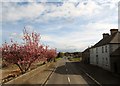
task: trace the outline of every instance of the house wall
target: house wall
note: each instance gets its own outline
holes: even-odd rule
[[[111,70],[111,65],[110,54],[116,50],[120,45],[120,44],[108,44],[103,46],[102,46],[90,49],[90,64],[93,64],[101,67],[108,70]],[[103,47],[103,51],[102,49]],[[106,50],[107,50],[107,51],[106,52]]]
[[[90,64],[93,64],[101,67],[105,69],[110,70],[110,65],[109,52],[109,45],[105,45],[103,46],[102,46],[90,49]],[[103,49],[103,50],[102,51],[102,49]],[[107,51],[106,52],[106,50],[107,50]]]
[[[111,65],[112,61],[110,58],[111,53],[115,51],[119,46],[120,48],[120,33],[119,31],[111,41],[110,43],[102,46],[96,47],[90,49],[90,64],[93,64],[101,67],[105,69],[109,70],[113,69],[111,67],[112,63]]]
[[[86,51],[82,53],[82,62],[89,64],[90,60],[89,62],[90,56],[90,52],[88,51]]]
[[[99,66],[104,68],[108,70],[110,70],[110,65],[109,52],[109,45],[103,45],[105,46],[98,47],[98,54],[99,62]]]
[[[115,51],[119,46],[120,48],[120,44],[109,44],[110,48],[110,52],[109,50],[110,54]]]
[[[117,73],[119,73],[120,75],[120,55],[115,55],[117,56],[111,56],[111,71]]]
[[[90,51],[90,64],[92,64],[96,65],[96,57],[95,48],[91,48]]]

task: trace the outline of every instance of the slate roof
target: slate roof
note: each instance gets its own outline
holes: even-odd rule
[[[111,55],[112,56],[120,56],[120,47],[114,51]]]
[[[97,43],[93,46],[91,47],[93,48],[97,47],[108,44],[110,43],[117,33],[117,32],[113,34],[106,37],[102,39]]]
[[[91,48],[88,48],[83,51],[84,52],[89,52],[89,49]]]

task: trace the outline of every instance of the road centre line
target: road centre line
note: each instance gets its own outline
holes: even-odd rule
[[[68,81],[70,84],[70,78],[68,76]]]

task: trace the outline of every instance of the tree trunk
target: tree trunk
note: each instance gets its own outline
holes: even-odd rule
[[[27,68],[24,70],[26,71],[30,68],[31,64],[32,63],[29,63]]]
[[[19,64],[16,63],[16,64],[19,68],[22,74],[25,73],[24,71]]]

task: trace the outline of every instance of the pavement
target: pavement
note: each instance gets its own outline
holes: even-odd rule
[[[103,85],[107,85],[110,86],[108,85],[116,86],[120,86],[120,75],[117,75],[109,71],[104,69],[97,66],[96,66],[89,64],[84,64],[80,62],[73,62],[73,64],[77,67],[79,71],[83,70],[85,72],[91,76],[89,77],[91,77],[99,83],[99,84]]]
[[[54,68],[54,63],[50,63],[46,64],[37,68],[33,70],[18,77],[10,81],[3,84],[2,86],[7,86],[5,85],[12,86],[17,86],[15,85],[20,86],[28,85],[26,86],[31,85],[37,85],[44,84],[44,82],[45,82],[47,78],[53,70]]]

